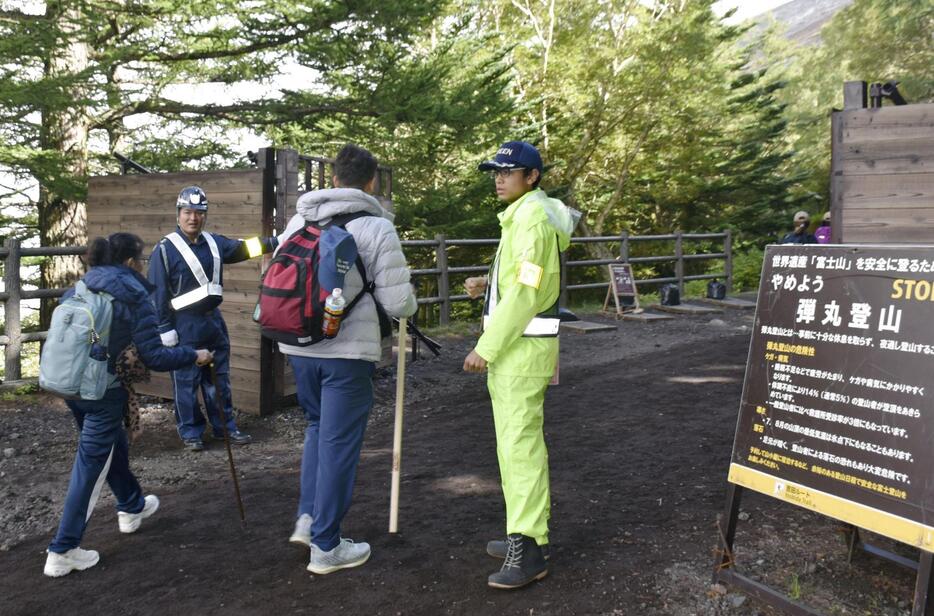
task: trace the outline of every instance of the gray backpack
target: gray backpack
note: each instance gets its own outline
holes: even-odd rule
[[[40,356],[39,384],[42,389],[68,399],[99,400],[103,398],[107,390],[116,381],[116,376],[108,373],[108,345],[113,313],[112,303],[113,297],[106,293],[91,292],[82,280],[76,284],[75,294],[62,302],[53,311],[50,328]]]

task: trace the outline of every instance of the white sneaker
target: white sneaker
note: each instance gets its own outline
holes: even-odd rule
[[[140,527],[142,520],[147,518],[154,514],[158,509],[160,503],[158,498],[154,495],[147,495],[144,500],[144,507],[140,512],[136,513],[118,512],[118,523],[120,532],[128,534],[133,533]]]
[[[289,542],[306,546],[310,546],[311,542],[311,533],[312,517],[308,514],[301,514],[297,520],[292,534],[289,539]]]
[[[349,539],[341,538],[340,543],[332,550],[325,552],[312,543],[310,547],[310,560],[307,570],[313,573],[324,575],[345,568],[350,568],[362,565],[367,561],[371,553],[370,545],[364,542],[356,543]]]
[[[51,577],[59,577],[64,576],[75,570],[85,570],[94,566],[99,562],[99,552],[92,550],[85,550],[79,547],[63,553],[48,552],[47,559],[44,568],[44,575]]]

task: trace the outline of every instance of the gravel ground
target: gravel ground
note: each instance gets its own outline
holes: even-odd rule
[[[376,380],[377,402],[370,419],[353,506],[344,526],[374,545],[374,560],[356,571],[309,579],[302,565],[305,555],[284,548],[295,504],[304,420],[296,407],[265,417],[241,416],[240,427],[254,436],[255,443],[235,450],[249,521],[234,543],[211,537],[218,527],[236,534],[236,517],[223,443],[211,442],[203,454],[185,452],[176,436],[170,405],[146,399],[143,440],[131,448],[131,464],[145,489],[165,496],[166,510],[125,546],[113,525],[112,496],[104,489],[84,543],[102,551],[101,566],[52,582],[41,577],[42,553],[58,522],[76,442],[73,421],[61,401],[41,394],[0,400],[0,596],[6,597],[3,614],[45,614],[64,601],[77,606],[77,613],[162,614],[166,576],[171,576],[174,609],[194,613],[297,613],[310,609],[351,614],[773,614],[770,609],[732,589],[711,585],[716,516],[722,505],[753,313],[729,311],[645,325],[589,315],[587,319],[619,325],[614,333],[562,334],[561,385],[548,392],[545,431],[551,457],[554,559],[550,578],[518,594],[487,591],[483,578],[496,565],[482,554],[482,542],[502,532],[502,509],[488,400],[482,378],[462,373],[460,366],[475,336],[444,336],[442,356],[412,363],[406,377],[406,431],[400,536],[385,534],[395,381],[393,369],[380,370]],[[826,613],[901,616],[910,610],[912,575],[888,563],[862,555],[849,564],[838,522],[752,494],[745,498],[736,545],[737,566],[745,573],[792,594]],[[227,579],[241,590],[219,603],[204,590],[211,577],[199,570],[223,561]],[[155,580],[118,608],[106,593],[130,577]],[[127,556],[132,553],[151,557],[145,562]]]

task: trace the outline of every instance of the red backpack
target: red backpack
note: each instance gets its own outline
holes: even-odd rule
[[[262,278],[259,297],[253,316],[254,321],[261,325],[263,336],[275,341],[296,346],[309,346],[325,339],[322,329],[325,300],[332,290],[324,288],[319,284],[318,270],[320,238],[332,227],[343,229],[348,222],[357,218],[372,215],[364,212],[335,217],[328,225],[322,226],[312,223],[295,232],[281,245]],[[373,293],[374,285],[368,281],[362,261],[358,255],[355,263],[363,281],[364,289],[345,306],[342,319],[346,318],[365,293]]]

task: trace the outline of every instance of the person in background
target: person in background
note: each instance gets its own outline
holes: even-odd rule
[[[819,244],[829,244],[831,240],[831,214],[829,211],[824,214],[822,221],[814,233],[816,239]]]
[[[129,344],[134,344],[142,363],[155,370],[165,371],[210,363],[214,356],[207,350],[196,350],[188,346],[164,347],[156,327],[156,318],[150,299],[152,287],[142,275],[142,241],[137,235],[116,232],[107,239],[97,238],[91,244],[88,255],[89,270],[82,280],[90,291],[107,293],[113,297],[112,306],[113,313],[108,346],[108,370],[115,380],[101,400],[67,400],[66,404],[74,415],[79,431],[78,446],[59,529],[48,548],[44,574],[50,577],[61,577],[75,570],[85,570],[99,563],[99,552],[80,548],[85,530],[98,498],[102,484],[106,481],[116,498],[120,533],[132,533],[159,508],[159,499],[154,495],[143,496],[141,487],[129,467],[127,436],[123,426],[124,410],[128,397],[127,389],[116,377],[115,360]],[[75,289],[70,289],[64,297],[72,295]]]
[[[816,237],[808,231],[810,223],[810,217],[808,213],[804,211],[800,211],[795,214],[793,221],[794,225],[794,230],[786,235],[780,240],[779,244],[814,244],[818,243]]]

